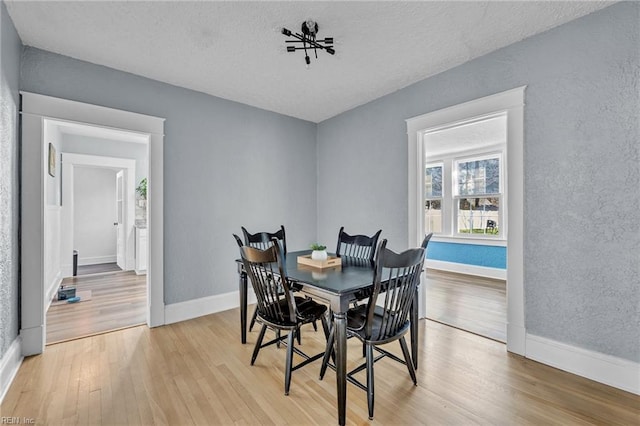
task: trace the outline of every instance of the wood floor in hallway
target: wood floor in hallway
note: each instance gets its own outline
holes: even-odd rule
[[[91,299],[72,304],[71,303],[53,304],[48,308],[46,325],[47,337],[47,344],[88,336],[98,333],[146,323],[147,305],[146,275],[137,275],[132,271],[125,272],[121,271],[68,278],[63,279],[63,286],[76,286],[76,291],[91,290]]]
[[[426,318],[502,342],[506,342],[507,304],[506,295],[506,281],[427,269],[424,284],[426,293]]]

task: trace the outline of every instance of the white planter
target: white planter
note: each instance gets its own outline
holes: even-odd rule
[[[327,260],[328,256],[328,255],[326,250],[313,250],[311,254],[311,259],[316,260],[322,261]]]

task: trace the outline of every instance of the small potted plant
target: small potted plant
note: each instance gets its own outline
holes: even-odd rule
[[[327,260],[328,256],[327,252],[326,251],[326,246],[318,244],[319,243],[314,243],[309,247],[313,250],[311,254],[311,259],[315,260],[319,260],[322,261]]]
[[[139,199],[139,203],[140,207],[145,207],[146,205],[147,193],[147,178],[143,178],[140,182],[136,189],[136,191],[138,194],[140,198]]]

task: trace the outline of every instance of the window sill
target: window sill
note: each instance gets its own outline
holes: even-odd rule
[[[464,244],[482,245],[489,246],[494,246],[507,247],[507,240],[501,237],[490,238],[482,237],[451,236],[449,235],[440,235],[434,234],[431,241]]]

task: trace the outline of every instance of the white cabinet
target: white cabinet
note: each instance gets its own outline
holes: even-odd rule
[[[135,242],[135,270],[136,274],[141,275],[146,274],[147,264],[148,245],[147,240],[147,228],[142,228],[136,227],[135,230],[136,237]]]

